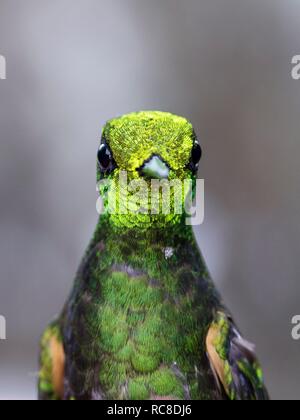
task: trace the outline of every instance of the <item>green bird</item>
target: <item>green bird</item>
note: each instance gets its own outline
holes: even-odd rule
[[[46,400],[268,400],[268,395],[264,383],[262,371],[254,353],[254,346],[242,337],[214,286],[197,245],[185,205],[191,192],[196,192],[196,177],[202,151],[191,123],[184,118],[163,112],[138,112],[109,121],[103,129],[100,147],[98,151],[97,176],[102,203],[102,211],[93,237],[76,276],[74,288],[59,318],[48,327],[41,340],[39,383],[39,399]],[[184,182],[192,186],[190,192],[175,189]],[[178,201],[182,204],[183,212],[178,212]],[[152,193],[144,192],[147,186]],[[151,189],[156,186],[156,195]]]

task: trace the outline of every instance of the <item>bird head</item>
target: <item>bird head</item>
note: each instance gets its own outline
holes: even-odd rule
[[[184,187],[184,181],[188,180],[195,184],[196,175],[201,157],[201,148],[195,134],[192,124],[184,118],[163,112],[140,112],[127,115],[107,122],[102,133],[101,143],[98,152],[98,167],[97,176],[100,186],[99,190],[103,200],[105,212],[110,212],[110,221],[117,226],[149,228],[154,226],[161,227],[171,223],[179,223],[183,217],[177,212],[180,200],[183,210],[187,192]],[[166,204],[170,205],[170,213],[166,211]],[[158,194],[155,200],[154,188]],[[182,192],[180,193],[179,186],[181,182]]]

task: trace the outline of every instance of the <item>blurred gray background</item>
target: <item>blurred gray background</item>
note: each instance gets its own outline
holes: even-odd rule
[[[107,119],[125,113],[142,109],[158,109],[181,114],[191,119],[202,141],[204,153],[200,174],[206,181],[206,217],[204,225],[197,229],[199,241],[214,278],[241,328],[250,340],[256,342],[259,356],[263,364],[271,396],[276,399],[300,399],[300,343],[291,339],[291,317],[300,313],[300,224],[299,164],[300,146],[300,83],[291,78],[291,57],[300,53],[300,2],[296,0],[45,0],[0,0],[0,53],[7,58],[7,81],[0,80],[0,201],[0,314],[6,315],[8,340],[0,343],[0,399],[34,399],[37,365],[39,335],[52,317],[59,312],[70,290],[76,270],[96,223],[95,161],[101,127]]]

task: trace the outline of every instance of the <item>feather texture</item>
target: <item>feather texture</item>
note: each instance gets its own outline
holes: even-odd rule
[[[206,342],[207,354],[219,388],[224,390],[229,399],[234,400],[268,400],[269,398],[263,382],[263,376],[261,368],[255,356],[255,346],[247,341],[242,337],[231,319],[225,313],[219,312],[216,317],[208,332]]]

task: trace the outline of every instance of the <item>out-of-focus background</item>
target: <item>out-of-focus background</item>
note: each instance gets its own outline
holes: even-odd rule
[[[0,399],[35,399],[39,335],[52,317],[59,312],[70,290],[77,267],[93,232],[96,221],[95,161],[101,127],[107,119],[125,113],[142,109],[160,109],[183,115],[191,119],[202,141],[204,156],[199,175],[206,179],[206,217],[204,225],[196,229],[199,241],[214,278],[245,335],[257,344],[257,351],[263,364],[271,396],[276,399],[300,399],[300,343],[291,339],[291,317],[300,313],[300,193],[299,189],[300,123],[300,82],[291,78],[291,58],[300,52],[300,4],[298,0],[56,0],[0,0],[0,53],[7,59],[7,81],[0,80],[0,313],[7,318],[7,341],[0,341]]]

